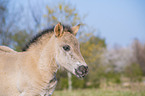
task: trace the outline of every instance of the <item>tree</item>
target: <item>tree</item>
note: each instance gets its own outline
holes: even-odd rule
[[[0,44],[5,45],[9,45],[11,41],[9,38],[11,37],[11,33],[9,31],[9,27],[8,27],[6,22],[7,22],[8,9],[7,6],[9,2],[8,0],[0,0]],[[6,37],[8,38],[5,38]]]
[[[139,64],[142,70],[144,75],[145,75],[145,44],[141,44],[137,39],[135,40],[134,40],[133,44],[132,48],[133,46],[134,54],[133,54],[135,57],[136,63]]]
[[[15,43],[15,41],[13,39],[13,34],[14,36],[16,31],[17,33],[18,29],[17,27],[19,26],[16,26],[16,22],[17,24],[20,19],[19,17],[21,17],[20,14],[19,10],[15,11],[17,12],[13,12],[11,13],[12,8],[11,10],[10,5],[11,1],[9,0],[0,0],[0,43],[1,45],[5,45],[8,46],[13,47],[13,43]],[[15,15],[17,14],[19,13],[19,15]]]
[[[128,47],[130,48],[123,48],[119,47],[121,48],[113,48],[109,50],[105,50],[104,54],[103,55],[103,59],[104,57],[103,62],[107,67],[108,65],[108,69],[106,70],[110,71],[108,70],[113,70],[115,72],[119,72],[117,73],[122,72],[123,72],[126,66],[131,65],[133,62],[133,52],[132,48]]]
[[[89,82],[93,83],[90,85],[93,87],[99,87],[101,75],[102,74],[104,73],[104,67],[102,65],[101,60],[103,52],[103,51],[106,47],[105,39],[103,39],[99,37],[92,35],[90,36],[88,35],[89,38],[88,39],[86,42],[81,42],[80,44],[81,52],[85,60],[89,67],[89,72],[88,76],[85,80],[85,82]],[[86,38],[86,37],[87,36],[83,37]]]
[[[75,26],[77,24],[81,24],[79,23],[83,24],[83,23],[80,16],[79,15],[75,7],[74,8],[71,4],[63,2],[61,3],[60,3],[57,5],[53,7],[46,6],[46,7],[48,11],[47,10],[47,14],[44,15],[44,19],[45,18],[47,22],[46,21],[46,25],[54,25],[58,23],[59,22],[61,22],[63,24],[67,24],[71,26]]]
[[[126,66],[126,68],[124,72],[125,74],[124,73],[125,76],[130,78],[130,81],[134,82],[137,81],[142,81],[143,73],[139,64],[133,63],[130,65]]]

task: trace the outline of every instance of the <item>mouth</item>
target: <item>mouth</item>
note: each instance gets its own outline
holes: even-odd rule
[[[64,69],[68,72],[72,73],[73,74],[77,77],[80,78],[84,78],[88,73],[88,66],[80,65],[82,66],[80,66],[76,69],[75,69],[72,71],[71,71],[64,67]]]
[[[85,74],[82,74],[82,72],[76,69],[75,70],[75,75],[79,78],[84,78],[85,76]]]

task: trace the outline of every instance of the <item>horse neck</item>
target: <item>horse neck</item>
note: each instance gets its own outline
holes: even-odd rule
[[[37,62],[38,58],[40,58],[40,57],[42,53],[42,52],[46,46],[49,41],[51,45],[50,39],[53,37],[53,34],[47,34],[43,36],[42,36],[40,40],[34,43],[33,42],[31,46],[30,44],[30,46],[27,50],[27,52],[33,55],[35,55],[35,56],[34,60],[35,59],[35,57]],[[52,46],[47,46],[50,47]],[[48,49],[50,49],[49,47]]]
[[[50,78],[51,77],[50,75],[54,76],[53,75],[56,71],[58,68],[58,67],[55,61],[55,43],[54,36],[51,36],[51,38],[49,38],[46,36],[42,38],[44,40],[41,40],[41,43],[38,43],[30,48],[28,51],[31,55],[31,56],[33,59],[37,64],[38,68],[40,71],[40,73],[45,77],[43,78],[47,78],[49,73]],[[45,75],[46,73],[46,77]]]

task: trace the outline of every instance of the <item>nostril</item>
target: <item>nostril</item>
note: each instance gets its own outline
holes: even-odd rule
[[[88,66],[81,65],[83,66],[79,66],[78,70],[86,74],[88,73]]]
[[[85,70],[85,66],[84,65],[80,65],[82,66],[79,66],[78,70],[81,71]]]

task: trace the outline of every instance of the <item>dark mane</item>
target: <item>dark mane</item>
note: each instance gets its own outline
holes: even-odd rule
[[[22,48],[22,51],[27,51],[28,48],[29,50],[30,45],[35,44],[33,43],[37,43],[37,42],[42,36],[46,34],[53,33],[54,31],[54,27],[56,26],[54,26],[41,32],[37,34],[26,44],[24,48]],[[64,26],[63,24],[63,30],[66,32],[70,32],[72,34],[73,33],[70,26]]]

